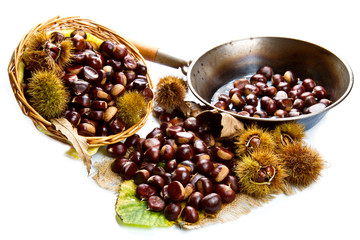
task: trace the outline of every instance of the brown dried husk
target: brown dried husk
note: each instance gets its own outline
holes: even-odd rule
[[[8,66],[8,71],[10,83],[15,97],[24,115],[30,118],[36,127],[43,130],[49,136],[64,143],[71,144],[66,137],[61,132],[56,130],[55,126],[49,121],[43,118],[29,103],[25,95],[23,86],[21,80],[21,75],[20,66],[22,62],[24,52],[28,43],[35,34],[42,31],[49,32],[53,31],[72,30],[79,29],[88,33],[101,40],[110,40],[116,43],[120,43],[124,44],[132,55],[146,66],[145,60],[134,45],[114,31],[91,20],[78,17],[70,17],[62,18],[57,16],[34,27],[23,37],[13,53]],[[120,133],[107,136],[84,137],[90,147],[97,147],[116,143],[134,134],[144,126],[153,109],[153,100],[148,102],[146,115],[136,124]],[[148,73],[147,76],[148,86],[153,90],[153,84]]]

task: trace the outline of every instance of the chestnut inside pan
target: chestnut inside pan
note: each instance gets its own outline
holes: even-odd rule
[[[300,79],[311,78],[318,84],[324,86],[330,96],[332,104],[323,110],[310,114],[306,114],[296,117],[278,119],[270,118],[262,118],[246,117],[230,113],[245,122],[254,121],[268,125],[274,124],[285,121],[295,120],[305,124],[306,129],[309,129],[319,122],[329,110],[337,105],[345,99],[352,89],[353,83],[353,74],[349,65],[342,59],[326,49],[314,44],[300,40],[288,38],[274,37],[255,37],[231,41],[213,48],[191,62],[169,55],[163,52],[158,48],[149,47],[137,42],[133,42],[144,58],[148,60],[176,68],[180,68],[187,77],[187,81],[190,89],[195,96],[203,103],[214,108],[211,104],[211,98],[218,89],[230,81],[247,76],[251,76],[262,66],[267,65],[272,67],[276,73],[283,73],[288,70],[293,70]]]

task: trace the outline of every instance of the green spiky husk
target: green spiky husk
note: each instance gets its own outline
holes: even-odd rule
[[[142,94],[135,91],[130,91],[126,92],[116,99],[116,106],[118,109],[117,117],[118,116],[122,119],[126,126],[128,128],[136,124],[137,123],[146,115],[147,111],[147,102],[145,98]]]
[[[291,184],[297,187],[306,187],[310,185],[316,181],[320,177],[321,171],[324,168],[325,164],[322,158],[318,152],[314,149],[308,146],[304,143],[297,142],[297,143],[287,145],[282,147],[281,151],[278,153],[279,159],[281,164],[287,172],[288,176],[286,179]]]
[[[252,149],[250,149],[246,146],[251,137],[255,135],[258,135],[260,139],[260,146],[257,148],[264,148],[271,149],[269,150],[275,149],[275,143],[271,134],[266,130],[259,127],[255,124],[246,127],[245,131],[244,131],[239,135],[234,138],[235,150],[237,157],[241,159],[244,155],[252,151]]]
[[[60,117],[64,112],[67,108],[68,104],[70,100],[70,94],[59,77],[56,72],[49,70],[37,70],[33,72],[31,77],[27,86],[27,93],[29,97],[29,102],[32,107],[43,117],[47,120]]]
[[[271,194],[277,194],[283,192],[285,185],[285,179],[287,175],[285,171],[279,163],[278,156],[272,151],[268,149],[261,148],[255,150],[251,153],[243,157],[241,161],[238,162],[234,169],[234,171],[239,180],[240,187],[244,193],[251,196],[255,198],[263,198]],[[271,181],[266,184],[260,184],[253,181],[255,174],[262,168],[267,166],[273,166],[275,169],[275,174]]]
[[[185,98],[186,92],[186,82],[182,79],[178,77],[172,76],[165,76],[160,79],[156,87],[155,96],[154,100],[158,105],[159,106],[170,112],[175,109],[179,107],[183,102]]]

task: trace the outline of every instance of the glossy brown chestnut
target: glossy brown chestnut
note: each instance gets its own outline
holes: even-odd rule
[[[164,209],[164,215],[166,219],[170,221],[174,221],[178,219],[181,213],[181,208],[182,210],[180,203],[176,203],[170,202],[169,205],[168,203]]]
[[[148,184],[144,183],[143,184],[139,184],[136,189],[136,196],[142,200],[147,200],[149,197],[154,196],[155,196],[157,192],[155,187],[152,186]]]
[[[185,194],[185,190],[182,184],[178,181],[172,181],[172,182],[168,184],[168,189],[167,187],[168,195],[170,200],[176,202],[181,202],[184,198]]]
[[[108,145],[106,149],[107,149],[107,152],[110,157],[114,157],[118,158],[124,156],[126,153],[127,149],[124,143],[120,142],[117,143]]]
[[[190,176],[191,178],[190,171],[185,167],[181,166],[177,166],[177,167],[171,174],[172,181],[177,181],[181,183],[184,187],[190,180]]]
[[[184,221],[191,223],[196,223],[199,219],[199,215],[197,211],[194,207],[190,206],[186,206],[182,211],[181,216]]]
[[[165,207],[165,201],[163,199],[158,196],[150,196],[147,201],[147,205],[149,209],[149,210],[153,211],[158,212],[162,211]]]
[[[222,201],[220,196],[216,193],[211,193],[202,198],[201,202],[201,206],[204,211],[211,214],[215,214],[220,211],[222,205]]]
[[[232,188],[231,187],[224,184],[217,184],[215,187],[215,192],[220,196],[223,203],[229,203],[235,200],[236,195]]]

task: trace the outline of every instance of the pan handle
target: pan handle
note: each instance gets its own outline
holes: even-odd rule
[[[187,75],[187,68],[189,67],[190,63],[190,62],[166,53],[159,48],[149,45],[136,41],[131,40],[131,41],[139,51],[142,56],[147,60],[152,62],[157,63],[171,67],[176,68],[180,68],[184,75]]]

